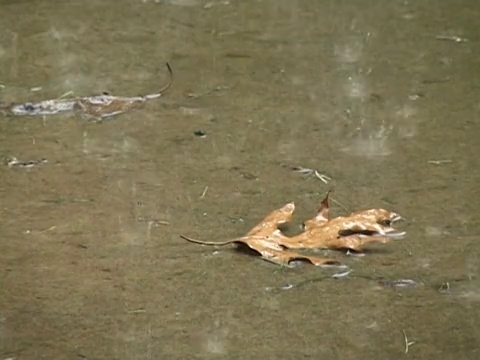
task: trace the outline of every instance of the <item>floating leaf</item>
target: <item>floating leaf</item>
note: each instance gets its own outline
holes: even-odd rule
[[[145,103],[150,100],[159,98],[171,85],[173,80],[173,74],[170,65],[166,64],[170,78],[168,83],[155,93],[142,96],[127,97],[121,96],[114,96],[104,93],[102,95],[81,97],[77,97],[69,99],[59,98],[32,103],[32,102],[10,104],[1,102],[0,105],[0,112],[5,112],[8,114],[18,116],[40,116],[53,115],[62,112],[78,112],[88,118],[100,120],[106,118],[118,115],[128,111],[140,108]]]
[[[246,245],[253,250],[260,254],[263,259],[281,265],[287,265],[296,260],[303,260],[319,266],[334,265],[341,265],[338,261],[333,259],[303,254],[291,250],[310,249],[326,249],[362,251],[365,246],[370,243],[386,243],[391,239],[403,236],[406,232],[399,232],[392,228],[392,224],[402,218],[398,214],[382,209],[371,209],[353,213],[347,216],[330,219],[329,212],[329,193],[328,193],[314,218],[307,220],[304,224],[304,232],[294,236],[287,236],[279,230],[279,226],[289,222],[292,218],[295,207],[294,203],[289,203],[267,215],[261,222],[248,232],[245,236],[220,242],[203,241],[181,235],[182,238],[191,242],[205,245],[222,246],[233,243]]]

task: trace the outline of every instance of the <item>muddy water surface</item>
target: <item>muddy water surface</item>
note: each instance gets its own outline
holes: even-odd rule
[[[18,102],[55,98],[69,92],[79,96],[108,93],[133,96],[155,91],[166,76],[163,64],[169,60],[175,72],[174,86],[163,98],[149,102],[143,109],[96,124],[73,114],[31,119],[0,115],[0,156],[27,161],[46,158],[49,162],[34,168],[0,167],[0,359],[202,359],[235,358],[396,359],[406,355],[419,359],[478,359],[480,291],[478,127],[480,87],[479,36],[480,4],[473,0],[443,2],[425,1],[205,1],[201,0],[9,1],[0,3],[0,100]],[[306,265],[283,269],[228,247],[216,249],[183,242],[179,233],[213,241],[243,235],[268,212],[290,201],[297,202],[297,223],[311,215],[325,191],[333,187],[337,214],[352,210],[381,206],[397,211],[407,219],[399,226],[407,232],[407,238],[374,248],[362,258],[330,253],[353,270],[347,278],[330,279],[335,270]],[[315,177],[304,177],[289,170],[288,165],[314,168],[334,179],[326,185]],[[387,286],[390,280],[413,279],[417,286],[405,288]],[[206,132],[206,138],[193,135],[196,131]]]

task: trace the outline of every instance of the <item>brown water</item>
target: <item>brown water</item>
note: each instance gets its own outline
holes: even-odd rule
[[[474,359],[480,356],[479,152],[480,76],[479,57],[480,5],[477,0],[449,1],[215,1],[193,0],[25,1],[3,0],[0,5],[0,100],[17,102],[55,98],[70,91],[79,96],[108,92],[132,96],[155,91],[165,78],[163,64],[169,60],[175,72],[174,86],[163,98],[149,102],[143,109],[97,124],[69,114],[43,118],[17,118],[0,115],[0,155],[26,161],[47,158],[49,163],[29,169],[2,167],[0,171],[1,210],[0,249],[0,359],[305,359]],[[379,247],[360,258],[330,252],[354,271],[345,279],[331,279],[335,270],[303,265],[293,269],[281,268],[228,247],[216,249],[188,243],[179,238],[180,233],[208,240],[221,240],[244,234],[267,213],[290,201],[296,201],[298,222],[312,214],[324,192],[333,186],[335,199],[350,210],[383,207],[400,212],[407,220],[399,227],[407,232],[407,238]],[[285,164],[314,168],[334,178],[329,184],[291,172]],[[390,288],[377,280],[415,279],[414,288]],[[199,129],[208,133],[203,139],[192,134]],[[411,344],[405,356],[405,333]],[[346,212],[336,205],[337,215]]]

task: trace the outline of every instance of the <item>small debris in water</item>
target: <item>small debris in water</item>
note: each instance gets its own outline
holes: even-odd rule
[[[439,78],[425,79],[421,81],[422,84],[426,84],[427,85],[431,84],[444,83],[451,81],[452,78],[450,77],[447,77],[443,78]]]
[[[138,313],[146,313],[146,309],[141,308],[139,309],[131,310],[127,310],[127,313],[131,314]]]
[[[402,330],[403,332],[405,344],[405,354],[407,354],[409,350],[410,346],[414,345],[417,342],[413,341],[409,341],[405,330]]]
[[[410,279],[398,279],[396,280],[381,280],[380,283],[381,285],[386,286],[397,288],[406,288],[415,287],[417,284],[414,280]]]
[[[437,40],[452,41],[452,42],[461,43],[468,42],[468,39],[453,35],[438,35],[434,38]]]
[[[440,165],[450,163],[452,163],[452,160],[446,159],[442,160],[429,160],[428,162],[429,164]]]
[[[136,218],[138,222],[143,222],[151,224],[155,226],[164,225],[170,225],[170,222],[149,217],[144,217],[140,216]]]
[[[329,181],[332,181],[332,178],[326,175],[319,172],[318,170],[310,168],[307,168],[299,166],[294,166],[290,169],[301,174],[308,176],[314,176],[323,182],[323,183],[328,184]]]
[[[204,198],[205,197],[208,190],[208,186],[205,186],[204,190],[201,195],[200,198]]]
[[[438,290],[441,293],[446,293],[450,291],[450,283],[448,282],[446,282],[441,284]]]
[[[15,157],[11,157],[7,159],[7,166],[10,167],[30,168],[48,163],[47,159],[43,158],[39,160],[21,161],[19,160]]]
[[[60,100],[74,95],[74,92],[70,90],[71,91],[68,91],[58,97],[57,100]]]
[[[416,93],[408,95],[408,98],[413,101],[419,100],[420,98],[424,97],[424,95],[419,93]]]
[[[337,279],[339,279],[347,277],[352,271],[350,268],[349,270],[342,272],[333,274],[332,277],[332,278]]]
[[[194,133],[194,135],[201,138],[205,138],[207,135],[207,133],[205,131],[201,130],[196,130]]]
[[[348,250],[347,249],[346,254],[347,256],[358,257],[364,257],[365,255],[365,253],[360,252],[356,252]]]
[[[42,90],[42,87],[34,87],[29,90],[32,92],[37,92]]]

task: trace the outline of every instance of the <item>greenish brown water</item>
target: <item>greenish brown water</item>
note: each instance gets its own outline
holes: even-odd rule
[[[103,91],[132,96],[155,91],[164,77],[163,63],[170,61],[175,73],[174,86],[163,98],[149,102],[144,108],[98,124],[67,115],[39,118],[17,118],[0,115],[0,156],[29,160],[48,159],[48,164],[30,169],[0,167],[0,359],[238,359],[397,359],[406,356],[417,359],[478,359],[480,334],[479,165],[480,62],[478,58],[480,4],[476,1],[300,1],[202,1],[198,0],[10,1],[0,3],[0,100],[17,102],[55,98],[72,90],[75,95],[94,95]],[[408,232],[406,238],[377,248],[360,258],[330,253],[354,270],[349,277],[337,280],[326,277],[336,271],[306,265],[286,270],[226,247],[217,249],[193,245],[178,238],[181,233],[208,240],[221,240],[244,234],[268,212],[293,200],[297,206],[297,223],[311,215],[325,191],[333,187],[335,199],[352,211],[381,206],[399,212],[407,220],[398,227]],[[314,168],[334,178],[329,184],[291,172],[285,164]],[[402,289],[382,286],[377,279],[414,279],[419,286]],[[404,334],[414,343],[406,355]],[[207,132],[205,139],[193,135],[198,129]],[[346,212],[337,205],[335,214]]]

